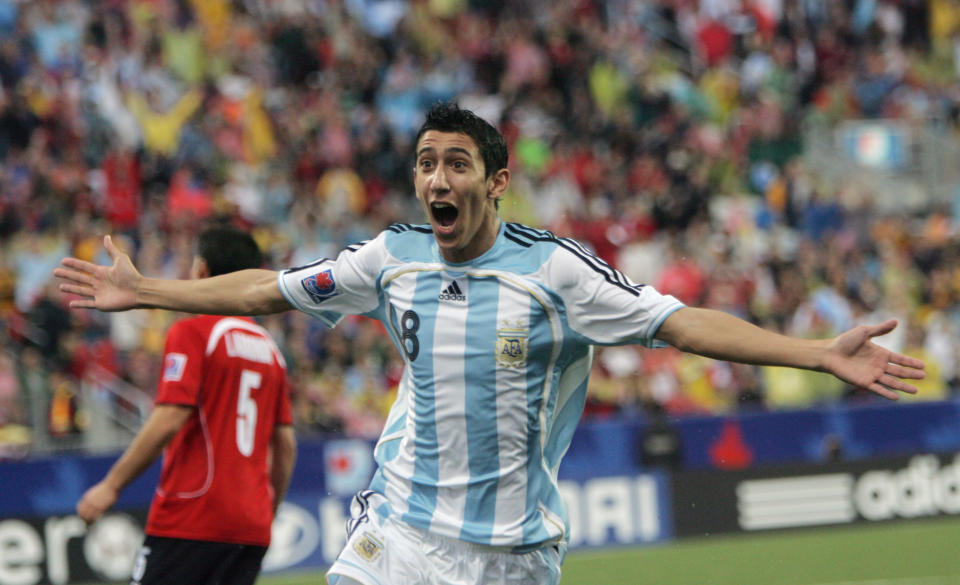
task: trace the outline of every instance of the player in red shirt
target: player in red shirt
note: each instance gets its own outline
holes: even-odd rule
[[[177,321],[167,333],[163,371],[157,392],[155,408],[137,436],[101,482],[91,487],[77,504],[77,514],[90,523],[114,504],[121,490],[144,471],[164,451],[163,467],[148,517],[145,540],[134,568],[133,581],[141,585],[182,585],[186,583],[241,585],[254,583],[269,542],[274,514],[288,487],[297,452],[284,361],[272,337],[251,318],[202,315]],[[250,234],[228,227],[213,227],[201,233],[190,277],[203,278],[262,265],[262,255]]]

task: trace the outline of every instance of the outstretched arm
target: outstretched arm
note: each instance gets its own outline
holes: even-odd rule
[[[88,523],[95,521],[107,510],[113,506],[123,489],[153,463],[160,455],[163,449],[191,416],[193,409],[188,406],[162,404],[156,406],[144,425],[131,444],[102,480],[87,490],[77,505],[77,514]]]
[[[903,380],[922,379],[924,363],[920,360],[887,350],[873,343],[870,339],[891,332],[898,323],[894,320],[872,326],[857,326],[832,339],[814,340],[794,338],[765,330],[724,312],[697,308],[685,308],[671,314],[661,326],[656,337],[682,350],[717,359],[761,365],[777,365],[828,372],[848,383],[868,390],[895,401],[898,397],[897,391],[912,394],[917,392],[916,387]]]
[[[114,263],[110,266],[102,266],[74,258],[65,258],[53,274],[64,281],[60,286],[61,291],[78,295],[82,298],[70,302],[71,308],[93,308],[105,311],[121,311],[137,308],[161,308],[200,314],[251,315],[274,313],[293,308],[281,293],[277,284],[277,273],[269,270],[255,269],[243,270],[209,278],[190,280],[167,280],[143,277],[136,269],[128,256],[114,245],[110,237],[105,236],[103,244]]]

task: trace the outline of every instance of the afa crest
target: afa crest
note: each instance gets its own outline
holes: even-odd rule
[[[384,546],[380,541],[368,534],[363,534],[353,545],[354,550],[363,558],[369,562],[374,562],[380,555]]]
[[[522,368],[526,366],[529,346],[529,329],[521,322],[512,323],[503,321],[497,331],[496,352],[496,361],[499,366],[509,368]]]

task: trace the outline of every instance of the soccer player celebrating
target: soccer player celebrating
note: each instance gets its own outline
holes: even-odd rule
[[[250,270],[198,281],[148,279],[105,237],[113,266],[100,266],[68,257],[57,271],[63,291],[80,295],[70,306],[111,311],[152,306],[199,313],[254,314],[298,309],[334,326],[343,314],[364,314],[383,321],[407,363],[398,394],[374,453],[378,468],[369,489],[355,497],[347,544],[327,576],[330,583],[371,585],[443,583],[472,584],[503,583],[557,585],[568,536],[567,517],[557,485],[557,471],[583,409],[593,345],[641,344],[652,348],[664,344],[718,359],[821,370],[891,399],[917,390],[904,380],[923,378],[923,362],[878,347],[870,339],[894,329],[896,321],[854,328],[830,340],[809,340],[780,336],[722,312],[686,307],[674,298],[636,284],[572,240],[499,219],[497,205],[511,182],[506,144],[500,132],[473,113],[446,102],[430,109],[415,141],[413,179],[429,225],[393,225],[372,240],[346,248],[338,257],[283,271]]]
[[[102,481],[91,487],[77,504],[77,513],[91,523],[114,504],[120,492],[165,451],[162,472],[147,519],[146,536],[133,570],[133,581],[141,585],[182,585],[189,582],[222,585],[250,585],[255,582],[270,539],[273,516],[288,487],[297,454],[283,357],[270,335],[250,318],[203,315],[176,322],[168,332],[162,373],[154,409],[140,432]],[[190,276],[197,279],[260,266],[263,258],[250,234],[228,227],[213,227],[201,233]]]

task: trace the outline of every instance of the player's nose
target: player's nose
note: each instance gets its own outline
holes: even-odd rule
[[[449,183],[446,176],[447,172],[443,165],[438,166],[433,174],[431,184],[431,189],[436,192],[444,192],[449,190]]]

